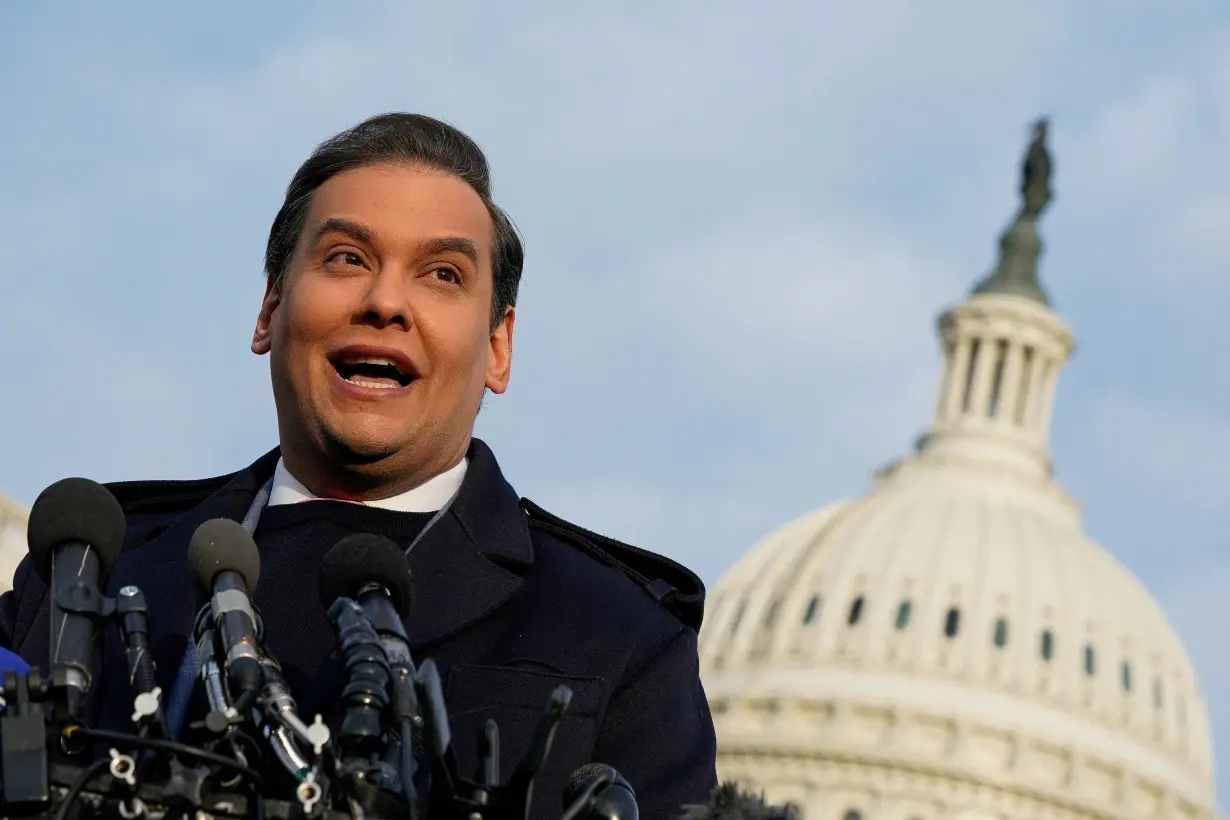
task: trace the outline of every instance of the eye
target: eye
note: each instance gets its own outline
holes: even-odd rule
[[[326,257],[326,262],[331,263],[338,263],[344,265],[360,266],[363,265],[362,257],[358,254],[352,251],[337,251]]]
[[[460,284],[461,280],[461,275],[456,269],[449,267],[440,267],[431,271],[432,275],[440,281],[452,284]]]

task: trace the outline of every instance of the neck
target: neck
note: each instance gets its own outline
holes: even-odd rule
[[[318,454],[310,458],[297,448],[282,445],[281,456],[286,469],[316,497],[359,502],[367,502],[383,500],[411,491],[456,466],[464,459],[469,447],[468,436],[463,445],[454,451],[412,461],[399,454],[374,460],[359,460],[350,453],[348,458],[331,458],[326,454]]]

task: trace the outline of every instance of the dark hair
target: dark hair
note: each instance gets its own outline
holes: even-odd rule
[[[400,163],[423,166],[454,175],[469,185],[479,196],[487,208],[493,223],[493,290],[491,321],[493,327],[500,321],[507,307],[515,306],[524,260],[523,244],[509,216],[493,202],[490,169],[481,148],[467,135],[447,123],[422,115],[406,113],[390,113],[372,117],[320,144],[296,172],[288,187],[284,201],[271,226],[265,256],[265,274],[276,290],[280,289],[315,191],[332,176],[349,169],[381,163]]]

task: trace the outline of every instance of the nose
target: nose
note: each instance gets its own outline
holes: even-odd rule
[[[370,281],[370,286],[361,307],[361,322],[378,326],[398,325],[405,329],[410,327],[411,322],[404,274],[395,266],[383,266]]]

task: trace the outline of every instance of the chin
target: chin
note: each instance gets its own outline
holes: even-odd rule
[[[406,439],[405,435],[392,435],[388,433],[368,430],[347,430],[327,429],[325,439],[325,450],[340,463],[353,466],[378,463],[394,456],[405,449]]]

